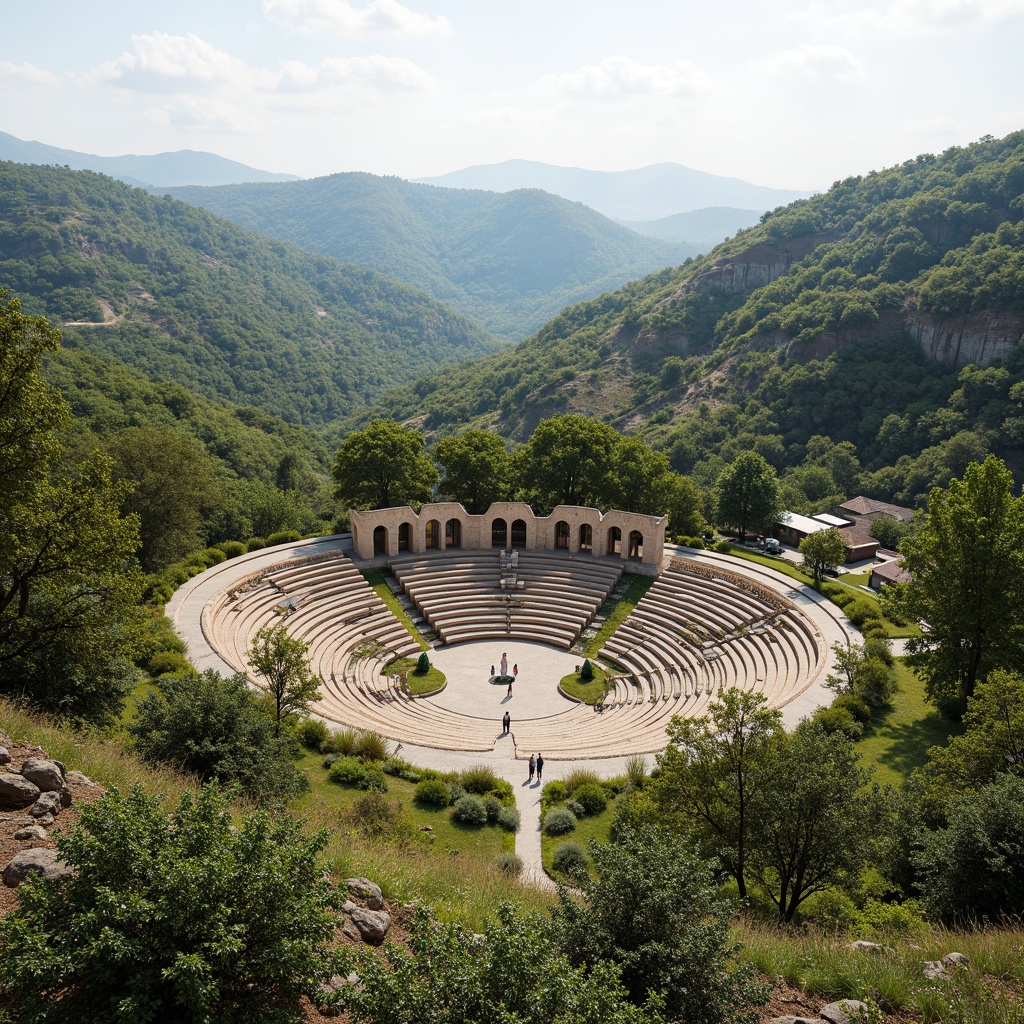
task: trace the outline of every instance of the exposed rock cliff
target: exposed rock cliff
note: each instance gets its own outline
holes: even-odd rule
[[[1007,356],[1013,347],[1024,338],[1024,314],[980,312],[945,320],[937,320],[926,314],[915,314],[907,321],[907,329],[918,342],[926,354],[948,366],[961,366],[971,363],[984,367]]]

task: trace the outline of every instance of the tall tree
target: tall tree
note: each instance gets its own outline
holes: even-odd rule
[[[484,514],[492,502],[511,498],[514,487],[512,476],[512,460],[501,436],[492,431],[470,430],[458,436],[445,438],[437,443],[432,453],[442,472],[438,489],[441,496],[448,500],[460,502],[470,514]]]
[[[403,504],[417,504],[430,500],[438,480],[437,470],[426,454],[423,436],[417,431],[389,420],[378,419],[371,422],[365,429],[349,434],[337,452],[333,470],[336,496],[350,508],[385,508]]]
[[[254,636],[248,659],[251,668],[265,680],[266,688],[274,701],[276,730],[279,735],[282,718],[290,713],[305,711],[321,697],[317,688],[320,681],[311,671],[306,655],[310,645],[289,635],[284,624],[262,627]]]
[[[947,491],[933,489],[921,525],[901,542],[902,563],[913,579],[888,588],[894,607],[905,620],[927,623],[924,636],[907,642],[912,664],[924,674],[928,696],[947,712],[962,712],[965,700],[974,694],[977,683],[994,669],[1019,666],[1024,643],[1024,499],[1013,495],[1013,476],[1004,463],[991,454],[982,462],[969,465],[961,480],[951,480]]]
[[[584,416],[568,414],[541,421],[532,433],[528,442],[518,453],[518,476],[522,488],[541,511],[549,511],[558,504],[577,505],[605,505],[609,490],[609,478],[613,470],[613,460],[620,438],[612,427]]]
[[[748,529],[767,532],[775,526],[782,511],[776,472],[762,456],[755,452],[748,451],[741,454],[721,473],[716,486],[717,510],[719,522],[737,529],[742,541]]]
[[[696,838],[704,855],[716,857],[724,869],[736,880],[741,898],[746,898],[751,805],[764,781],[764,764],[781,730],[781,713],[768,706],[765,696],[732,688],[708,706],[709,715],[695,720],[674,715],[668,728],[669,744],[658,760],[659,770],[650,790],[653,800],[663,813],[681,819]]]
[[[807,536],[800,542],[799,549],[803,557],[804,565],[811,570],[816,586],[820,584],[827,570],[833,569],[842,564],[845,558],[845,545],[839,529],[833,527]]]

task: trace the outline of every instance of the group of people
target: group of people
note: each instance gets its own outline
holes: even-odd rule
[[[544,761],[541,753],[531,755],[529,761],[529,782],[533,783],[535,776],[538,783],[542,780]],[[503,652],[499,663],[500,673],[503,677],[508,675],[507,653]],[[511,720],[510,713],[506,710],[502,719],[503,735],[509,734]],[[518,675],[518,665],[514,664],[512,668],[513,682]],[[508,687],[507,695],[512,697],[512,681]],[[495,673],[493,664],[490,669],[492,679]]]
[[[512,675],[508,685],[507,696],[511,697],[513,692],[513,683],[518,675],[518,667],[517,663],[512,666]],[[503,652],[500,661],[500,677],[505,678],[508,674],[507,654]],[[492,679],[495,677],[495,668],[492,663],[490,670],[490,675]]]

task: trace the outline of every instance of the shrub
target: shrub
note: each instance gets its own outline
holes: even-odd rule
[[[509,806],[502,805],[498,813],[496,821],[497,825],[506,831],[516,833],[519,831],[521,824],[520,814],[517,808]]]
[[[841,585],[823,579],[818,589],[820,593],[834,603],[838,603],[836,599],[843,595],[848,595],[852,598],[848,589]]]
[[[493,791],[500,790],[501,781],[491,768],[481,765],[477,765],[469,768],[459,773],[458,780],[464,790],[469,793],[483,796]]]
[[[356,758],[352,757],[341,756],[331,767],[328,774],[329,781],[336,784],[358,788],[363,788],[366,780],[366,768],[363,763]]]
[[[719,553],[727,554],[731,554],[732,545],[727,540],[721,540],[713,543],[713,550]]]
[[[574,790],[573,799],[584,807],[585,813],[589,816],[599,814],[607,808],[607,799],[604,790],[601,786],[590,783],[579,787]]]
[[[330,945],[336,923],[333,890],[316,859],[328,840],[326,830],[307,836],[297,821],[258,813],[236,821],[212,785],[196,796],[186,792],[170,816],[138,786],[125,796],[114,790],[81,807],[79,824],[56,834],[58,850],[75,872],[51,881],[32,880],[22,885],[20,906],[4,918],[4,955],[0,960],[0,979],[14,1020],[266,1020],[338,970]]]
[[[499,855],[498,861],[498,865],[501,871],[506,874],[513,877],[518,876],[522,871],[523,867],[523,863],[522,859],[512,852],[506,851]]]
[[[429,657],[425,651],[418,656],[415,672],[420,675],[424,675],[428,673],[431,667]]]
[[[587,682],[593,679],[594,673],[593,667],[589,659],[585,659],[581,667],[580,676],[581,681]]]
[[[191,667],[187,657],[182,652],[166,650],[155,653],[149,660],[147,667],[150,674],[155,677],[167,674],[180,675],[188,671]]]
[[[858,931],[870,937],[881,938],[894,938],[922,934],[928,927],[924,906],[916,899],[909,899],[900,904],[882,902],[876,899],[869,899],[860,913]]]
[[[266,545],[270,547],[281,544],[289,543],[293,543],[301,539],[301,535],[298,531],[292,530],[284,530],[273,533],[266,538]]]
[[[552,869],[567,875],[574,876],[586,870],[589,861],[580,844],[573,841],[566,841],[558,845],[552,857]]]
[[[578,819],[586,816],[586,811],[583,805],[574,799],[570,798],[565,802],[564,807],[570,811]]]
[[[381,766],[383,772],[390,776],[404,778],[408,781],[418,782],[421,777],[410,764],[403,759],[395,756],[386,758]],[[415,778],[410,778],[411,775],[415,775]]]
[[[881,660],[875,657],[868,657],[859,666],[854,677],[853,692],[873,708],[882,707],[890,703],[898,688],[895,671]]]
[[[546,802],[555,803],[565,800],[568,794],[565,783],[560,780],[555,780],[545,785],[543,789],[543,797]]]
[[[866,638],[883,638],[888,636],[888,630],[881,620],[877,619],[868,619],[861,628],[862,635]]]
[[[364,783],[359,788],[380,792],[388,792],[387,778],[377,763],[373,763],[365,767]]]
[[[235,558],[247,553],[247,545],[241,542],[232,540],[223,542],[216,546],[225,554],[227,559]]]
[[[324,769],[328,769],[339,760],[339,755],[333,753],[328,755],[323,759],[322,765]]]
[[[422,779],[416,786],[414,798],[416,802],[439,808],[444,808],[450,805],[451,801],[448,785],[440,778]]]
[[[499,814],[503,808],[502,802],[492,795],[489,795],[484,798],[484,802],[488,823],[493,824],[497,823]]]
[[[870,621],[877,621],[879,618],[879,613],[876,608],[861,599],[857,598],[845,606],[844,610],[847,617],[856,627],[860,628],[866,623]]]
[[[487,824],[487,811],[483,800],[471,794],[465,794],[456,801],[453,808],[452,817],[454,821],[470,826],[479,827]]]
[[[388,742],[384,736],[375,731],[357,732],[353,746],[353,754],[361,759],[369,761],[384,761],[388,756]]]
[[[326,725],[322,720],[310,718],[303,718],[296,729],[296,735],[300,743],[309,750],[320,751],[322,743],[329,738],[329,731]]]
[[[558,836],[568,834],[576,828],[577,818],[571,811],[563,807],[555,807],[544,816],[544,832],[550,836]]]
[[[845,693],[837,697],[832,703],[831,707],[844,709],[850,713],[856,721],[864,725],[871,721],[872,710],[868,703],[854,693]]]
[[[841,608],[845,608],[856,601],[856,596],[847,588],[836,585],[832,585],[835,589],[836,593],[827,595],[834,604]]]
[[[397,839],[410,832],[400,802],[386,797],[382,791],[371,791],[355,799],[349,814],[351,822],[360,832],[372,838],[387,839]]]
[[[801,909],[801,917],[806,921],[814,923],[824,931],[835,933],[847,932],[857,919],[858,915],[857,908],[850,896],[838,889],[831,888],[815,894],[805,901]]]
[[[227,560],[227,556],[225,552],[218,547],[209,547],[203,551],[203,555],[209,567],[213,565],[219,564]]]
[[[320,748],[322,753],[336,753],[345,757],[354,756],[359,733],[355,730],[346,728],[334,732],[322,743]]]
[[[828,734],[840,732],[852,740],[858,738],[862,735],[864,726],[854,718],[851,712],[844,707],[828,706],[815,712],[813,720]]]
[[[627,760],[625,767],[625,772],[628,783],[635,789],[639,789],[643,787],[647,780],[647,759],[642,755],[634,755]]]
[[[574,768],[565,777],[563,781],[568,795],[574,796],[577,789],[586,785],[592,785],[601,786],[602,781],[599,775],[594,771],[590,769],[580,768]]]
[[[250,552],[261,550],[267,546],[267,543],[265,539],[261,537],[251,537],[245,542],[246,550]]]

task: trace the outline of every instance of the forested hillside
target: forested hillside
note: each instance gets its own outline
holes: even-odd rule
[[[415,184],[398,178],[348,172],[300,182],[172,189],[171,194],[260,232],[394,276],[430,293],[508,339],[519,341],[571,303],[578,302],[697,253],[701,249],[639,235],[584,206],[532,188],[503,193]]]
[[[1024,433],[1024,355],[1017,344],[1024,332],[1024,136],[1023,132],[908,161],[897,167],[836,183],[827,193],[780,208],[704,257],[633,283],[619,291],[566,310],[516,349],[400,389],[380,406],[389,414],[414,419],[430,431],[448,432],[466,423],[492,426],[515,437],[526,437],[540,417],[566,412],[588,413],[643,434],[669,451],[676,469],[685,473],[710,462],[709,475],[734,452],[754,447],[781,469],[798,468],[808,456],[808,441],[817,435],[851,443],[871,475],[860,481],[882,497],[917,502],[931,483],[942,483],[985,450],[996,450],[1016,466]]]
[[[353,413],[397,382],[412,380],[439,367],[486,353],[496,344],[483,330],[415,289],[374,272],[266,238],[178,200],[156,197],[92,172],[4,163],[0,165],[0,283],[23,301],[26,312],[42,314],[63,325],[63,346],[115,357],[155,380],[179,383],[195,393],[252,406],[295,423],[321,425]]]

